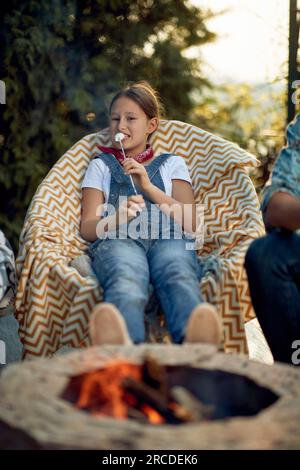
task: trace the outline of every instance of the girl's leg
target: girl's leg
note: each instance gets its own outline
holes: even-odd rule
[[[139,343],[145,341],[144,311],[149,295],[149,271],[147,258],[145,250],[133,240],[129,239],[107,239],[99,243],[91,254],[92,262],[92,267],[104,292],[104,301],[115,305],[124,317],[131,338],[134,343]]]
[[[195,250],[186,250],[186,240],[182,239],[157,239],[153,244],[149,250],[148,257],[151,281],[158,297],[165,315],[168,327],[174,342],[179,343],[183,341],[187,323],[193,309],[203,301],[200,291],[197,257]]]

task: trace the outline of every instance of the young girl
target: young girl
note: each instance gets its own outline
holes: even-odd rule
[[[183,158],[173,154],[155,155],[148,140],[158,127],[161,107],[157,93],[148,83],[143,81],[126,87],[115,95],[109,107],[109,127],[112,147],[100,147],[101,153],[90,162],[82,184],[83,199],[82,204],[81,235],[87,240],[93,242],[89,249],[93,270],[103,289],[104,301],[93,310],[90,320],[90,332],[92,344],[125,344],[145,342],[144,310],[149,297],[151,283],[160,302],[172,339],[175,343],[192,342],[220,343],[221,331],[218,315],[213,306],[202,301],[199,284],[201,275],[195,250],[186,248],[190,239],[187,234],[195,232],[196,226],[195,202],[188,169]],[[123,153],[121,144],[114,137],[119,133],[126,135],[122,142],[126,158]],[[181,217],[186,207],[191,208]]]

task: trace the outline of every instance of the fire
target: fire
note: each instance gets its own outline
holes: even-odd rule
[[[134,408],[141,412],[150,423],[156,424],[163,423],[165,420],[157,411],[147,404],[139,404],[137,398],[127,391],[122,386],[123,381],[128,378],[141,382],[142,380],[142,366],[129,363],[125,361],[118,360],[109,363],[104,368],[84,374],[80,386],[79,396],[75,404],[78,409],[84,409],[97,416],[110,416],[119,419],[128,419],[129,408]]]
[[[209,418],[213,411],[211,406],[203,403],[188,390],[183,383],[171,381],[169,376],[170,372],[166,366],[160,364],[156,358],[149,354],[147,354],[142,364],[131,363],[121,357],[108,362],[100,369],[72,377],[63,393],[62,397],[71,402],[78,408],[98,417],[108,416],[118,419],[135,419],[141,422],[156,424],[179,424],[198,421]]]
[[[165,421],[164,419],[159,413],[149,406],[145,404],[141,407],[142,410],[148,418],[149,422],[150,422],[153,424],[160,424],[164,422]]]

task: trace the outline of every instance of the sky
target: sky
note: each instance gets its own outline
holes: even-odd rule
[[[207,21],[207,27],[218,34],[218,39],[213,43],[201,47],[201,55],[206,64],[205,69],[206,75],[215,82],[235,82],[264,83],[276,80],[282,83],[284,75],[287,71],[288,49],[289,0],[189,0],[192,4],[202,7],[207,7],[216,12],[229,8],[229,12]],[[190,48],[185,54],[191,57],[199,55],[197,48]]]

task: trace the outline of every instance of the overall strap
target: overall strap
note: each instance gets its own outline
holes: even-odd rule
[[[113,178],[120,184],[126,182],[128,178],[128,175],[125,175],[124,170],[122,166],[113,154],[102,153],[96,156],[92,159],[101,159],[108,167],[110,171]]]
[[[148,174],[150,180],[152,179],[159,169],[162,164],[169,158],[175,154],[168,153],[164,153],[156,157],[149,165],[145,167]]]

